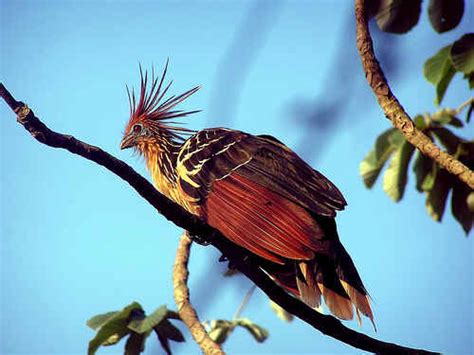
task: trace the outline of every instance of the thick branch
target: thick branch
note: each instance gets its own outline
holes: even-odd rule
[[[372,40],[369,32],[367,14],[365,8],[365,0],[355,0],[355,8],[357,35],[357,46],[367,80],[375,95],[385,115],[397,129],[399,129],[406,139],[422,153],[437,162],[438,164],[457,177],[472,189],[474,189],[474,173],[465,165],[447,153],[442,150],[421,131],[416,128],[413,122],[395,96],[392,92],[376,57],[374,53]]]
[[[180,317],[190,331],[193,338],[202,350],[204,354],[218,355],[225,354],[219,345],[211,339],[198,317],[197,313],[190,302],[190,293],[187,284],[189,274],[188,269],[188,263],[192,242],[185,231],[180,239],[176,255],[175,262],[173,269],[173,280],[174,296]]]
[[[266,293],[268,297],[289,312],[293,314],[323,333],[359,349],[376,353],[394,353],[429,354],[430,352],[408,348],[393,344],[380,341],[345,327],[340,321],[331,316],[320,314],[284,291],[279,287],[259,268],[252,264],[252,259],[245,250],[232,243],[216,230],[207,225],[156,190],[148,181],[137,173],[129,166],[101,149],[78,140],[71,136],[60,134],[51,130],[35,116],[33,112],[24,104],[15,100],[0,82],[0,95],[18,115],[18,122],[24,126],[34,138],[42,143],[52,147],[65,149],[103,166],[127,182],[147,201],[160,213],[178,226],[185,229],[194,235],[198,235],[220,250],[236,267]]]

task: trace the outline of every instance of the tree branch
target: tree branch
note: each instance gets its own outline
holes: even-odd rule
[[[357,35],[357,45],[363,68],[365,72],[366,78],[376,97],[385,115],[397,129],[399,129],[409,143],[416,147],[420,152],[432,159],[471,188],[474,189],[474,173],[465,165],[447,153],[443,151],[422,132],[415,127],[414,123],[404,109],[392,92],[376,57],[373,49],[373,45],[368,26],[368,20],[365,5],[365,0],[355,0],[355,8]]]
[[[187,284],[189,274],[188,269],[188,263],[192,241],[185,231],[180,239],[173,269],[173,280],[174,296],[180,317],[190,331],[192,336],[204,354],[218,355],[225,354],[221,347],[211,339],[198,317],[197,313],[190,302],[190,293]]]
[[[232,243],[219,232],[206,224],[160,193],[144,178],[133,170],[130,166],[99,148],[83,142],[71,136],[60,134],[51,130],[35,116],[33,112],[24,104],[15,100],[0,82],[0,95],[17,115],[18,122],[24,126],[34,138],[42,143],[52,147],[66,149],[72,153],[77,154],[106,168],[128,183],[148,202],[161,214],[178,226],[188,231],[194,235],[198,235],[218,249],[230,260],[236,268],[251,280],[277,304],[323,333],[349,345],[367,351],[381,353],[433,354],[431,352],[403,347],[395,344],[383,342],[345,327],[341,322],[332,316],[320,314],[295,298],[291,296],[273,282],[266,273],[252,263],[253,258],[247,251]]]

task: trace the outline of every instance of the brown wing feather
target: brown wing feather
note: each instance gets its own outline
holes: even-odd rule
[[[248,180],[260,185],[273,192],[317,215],[329,217],[334,217],[337,210],[343,209],[346,203],[340,191],[324,176],[312,168],[287,147],[272,137],[266,136],[254,136],[243,132],[224,129],[210,129],[201,131],[186,141],[178,157],[177,167],[180,185],[185,192],[200,199],[203,204],[215,182],[221,179],[227,179],[227,175],[237,172]]]
[[[222,180],[215,181],[212,190],[208,196],[205,208],[205,217],[210,225],[222,231],[226,237],[243,247],[268,260],[283,264],[282,258],[297,260],[309,260],[314,257],[314,252],[321,248],[321,244],[315,236],[321,235],[322,231],[314,220],[304,209],[281,196],[261,186],[235,172]]]
[[[331,217],[335,216],[335,211],[343,209],[347,203],[336,186],[320,173],[313,169],[296,154],[283,144],[266,136],[249,136],[242,140],[241,144],[244,149],[253,149],[253,158],[249,163],[242,167],[241,174],[256,182],[264,185],[273,191],[302,206],[316,214]]]

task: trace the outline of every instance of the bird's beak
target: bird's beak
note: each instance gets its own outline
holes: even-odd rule
[[[120,149],[125,149],[133,147],[135,144],[135,138],[132,134],[128,134],[126,135],[125,135],[121,142]]]

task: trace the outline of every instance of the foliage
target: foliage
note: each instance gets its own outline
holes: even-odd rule
[[[451,192],[451,210],[454,217],[461,224],[467,236],[472,227],[474,216],[474,192],[440,167],[429,158],[416,151],[394,127],[382,133],[376,140],[374,148],[369,152],[360,164],[360,173],[367,188],[372,188],[384,167],[389,163],[383,177],[383,189],[390,198],[397,202],[403,198],[408,178],[409,165],[413,159],[413,169],[416,179],[416,190],[426,194],[426,208],[429,215],[436,221],[441,222],[449,196]],[[436,88],[435,105],[440,105],[452,79],[458,72],[466,79],[470,89],[474,88],[474,33],[468,33],[449,45],[442,48],[425,62],[423,69],[424,76]],[[458,117],[462,110],[467,107],[465,120],[468,124],[474,107],[474,97],[456,109],[440,109],[432,115],[428,114],[418,115],[414,118],[415,126],[426,134],[430,139],[439,143],[447,152],[470,168],[474,169],[474,141],[464,139],[453,133],[452,128],[462,128],[465,124]],[[421,14],[421,0],[369,0],[369,15],[375,18],[377,25],[382,31],[394,33],[406,33],[416,25]],[[428,7],[429,21],[436,32],[443,33],[456,27],[461,21],[465,9],[464,0],[430,0]]]
[[[241,327],[246,329],[254,338],[258,342],[264,342],[268,337],[268,331],[264,328],[254,323],[250,320],[246,318],[238,318],[231,321],[227,320],[214,320],[204,323],[207,329],[210,337],[218,344],[223,344],[228,338],[232,333],[236,327]]]
[[[474,199],[474,192],[470,191],[468,187],[458,182],[455,177],[443,170],[429,158],[417,151],[412,168],[416,178],[416,190],[426,194],[426,208],[429,215],[436,221],[441,221],[443,216],[449,193],[452,189],[451,204],[452,214],[462,226],[467,235],[471,229],[474,217],[474,210],[468,201]],[[404,194],[410,162],[415,152],[414,148],[406,141],[399,131],[394,128],[390,128],[384,132],[377,138],[374,149],[369,152],[360,165],[360,173],[367,188],[372,188],[385,164],[390,160],[383,179],[383,190],[396,202],[400,201]],[[463,122],[455,116],[463,109],[443,109],[432,115],[426,114],[416,116],[414,120],[416,127],[424,132],[427,136],[441,144],[449,153],[472,169],[474,165],[474,141],[468,141],[454,134],[448,127],[464,127]]]
[[[459,23],[463,15],[464,9],[464,0],[430,0],[428,10],[429,18],[430,22],[433,27],[438,33],[442,33],[450,30],[456,27]]]
[[[436,97],[435,101],[436,105],[440,105],[450,81],[457,72],[464,74],[464,77],[468,82],[470,89],[474,88],[474,33],[470,33],[461,37],[460,39],[449,45],[444,47],[433,56],[426,61],[424,67],[424,75],[426,79],[436,87]]]
[[[176,313],[167,309],[166,305],[161,306],[153,313],[147,316],[139,303],[134,302],[119,311],[114,311],[96,315],[87,321],[87,325],[97,332],[94,338],[89,342],[88,353],[90,355],[95,354],[100,346],[108,346],[116,344],[123,338],[128,336],[125,345],[124,354],[129,355],[134,355],[139,354],[144,351],[146,339],[154,330],[163,348],[167,354],[171,354],[169,340],[180,342],[186,341],[179,329],[172,324],[168,319],[179,319]]]
[[[294,317],[291,313],[288,312],[279,305],[276,303],[270,300],[270,306],[271,308],[280,319],[286,322],[290,322],[293,321]]]
[[[412,29],[418,23],[421,13],[421,0],[368,0],[369,14],[375,18],[377,25],[382,31],[387,32],[400,34],[405,33]],[[428,14],[430,22],[435,31],[442,33],[450,30],[456,27],[461,21],[464,11],[464,0],[430,0],[428,8]]]

